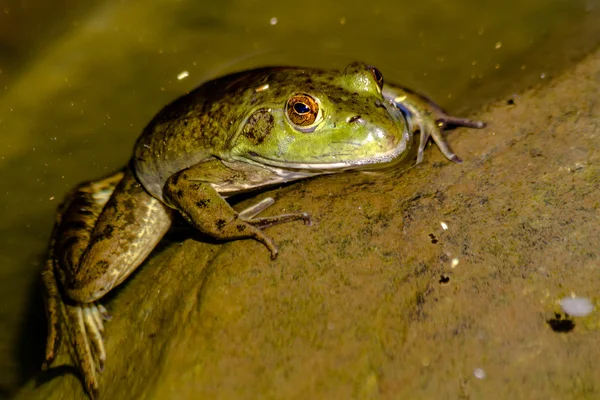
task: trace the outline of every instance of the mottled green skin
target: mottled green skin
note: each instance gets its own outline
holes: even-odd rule
[[[121,283],[141,264],[171,226],[175,213],[179,214],[200,231],[217,239],[253,238],[265,245],[274,259],[278,250],[272,239],[263,232],[263,228],[280,223],[298,220],[309,222],[308,214],[301,213],[255,218],[257,214],[272,203],[259,203],[258,209],[236,213],[224,199],[228,195],[273,184],[328,173],[400,162],[412,154],[413,134],[421,132],[416,161],[421,161],[428,138],[432,137],[447,159],[460,162],[440,133],[445,124],[482,128],[484,123],[448,116],[428,99],[402,88],[384,84],[378,71],[361,63],[353,63],[343,71],[293,68],[265,68],[233,74],[208,82],[165,107],[150,123],[137,141],[131,163],[122,170],[102,180],[82,184],[68,196],[59,210],[43,277],[49,326],[45,366],[50,366],[55,357],[62,336],[68,337],[68,348],[91,397],[96,397],[99,389],[98,371],[102,370],[106,357],[103,338],[103,309],[95,302]],[[316,120],[308,125],[295,125],[286,109],[289,99],[309,94],[320,111],[313,109]]]
[[[407,125],[402,113],[385,99],[369,68],[362,63],[353,63],[343,71],[293,68],[265,68],[233,74],[208,82],[164,108],[145,129],[135,147],[134,164],[138,177],[153,196],[161,198],[164,184],[168,178],[180,170],[214,157],[230,162],[237,161],[265,166],[267,159],[277,166],[290,167],[294,164],[322,164],[343,162],[348,165],[371,164],[402,144],[409,145]],[[311,133],[300,132],[286,119],[284,107],[288,98],[297,93],[307,93],[318,99],[323,113],[322,123]],[[351,121],[354,116],[361,116],[359,121]],[[252,117],[267,114],[264,118]],[[381,137],[373,136],[376,130]],[[267,83],[268,89],[260,90]]]

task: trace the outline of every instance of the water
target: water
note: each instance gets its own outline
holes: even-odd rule
[[[42,2],[8,2],[0,8],[0,179],[0,325],[0,395],[11,392],[33,373],[42,356],[42,305],[35,283],[44,258],[56,206],[66,191],[80,181],[98,177],[123,165],[131,154],[132,145],[144,125],[161,106],[206,79],[237,69],[276,64],[340,67],[353,60],[363,60],[379,67],[387,80],[398,82],[425,93],[456,114],[475,111],[493,99],[504,99],[525,88],[543,83],[594,48],[600,40],[600,1],[477,1],[473,0],[416,2],[400,1],[370,1],[359,4],[354,2],[306,0],[302,2],[220,1],[140,1],[136,2],[98,1],[75,7],[65,0],[48,11]],[[188,77],[177,79],[186,70]]]

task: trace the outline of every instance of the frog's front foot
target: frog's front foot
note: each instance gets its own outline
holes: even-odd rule
[[[268,227],[279,224],[299,220],[303,220],[306,225],[311,225],[310,215],[305,212],[283,214],[269,217],[255,218],[256,216],[275,203],[274,198],[268,197],[247,208],[239,213],[239,218],[250,225],[259,229],[260,235],[256,238],[260,241],[270,250],[272,259],[276,259],[278,252],[278,248],[270,237],[263,233],[262,230]]]
[[[219,240],[230,240],[248,238],[253,238],[266,246],[270,252],[273,259],[277,257],[278,249],[274,242],[262,229],[274,225],[297,220],[302,220],[310,224],[310,219],[307,213],[294,213],[262,218],[254,217],[274,203],[273,199],[265,199],[238,214],[204,178],[206,166],[198,165],[179,172],[168,179],[165,185],[164,192],[165,201],[173,208],[177,209],[186,220],[200,231]]]
[[[456,163],[462,163],[462,161],[451,149],[447,141],[442,134],[443,130],[448,127],[465,127],[479,129],[486,127],[485,122],[463,118],[455,117],[448,115],[440,109],[434,109],[433,119],[423,118],[417,122],[420,128],[420,139],[417,157],[417,163],[422,162],[424,150],[429,139],[431,137],[445,157]]]

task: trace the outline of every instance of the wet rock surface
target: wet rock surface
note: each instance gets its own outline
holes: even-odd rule
[[[476,116],[490,125],[482,131],[457,130],[449,133],[454,150],[466,161],[461,165],[448,163],[434,147],[427,150],[425,163],[407,171],[342,174],[301,182],[260,194],[236,206],[240,209],[268,195],[278,200],[268,213],[307,211],[313,216],[313,225],[289,224],[267,230],[280,246],[279,257],[272,262],[266,249],[252,239],[218,244],[188,231],[171,234],[144,266],[105,303],[114,318],[106,325],[107,365],[100,379],[101,399],[230,398],[346,398],[487,399],[600,398],[599,350],[600,324],[597,310],[584,318],[572,319],[561,313],[559,300],[574,293],[598,303],[600,234],[598,220],[600,199],[600,53],[596,53],[545,86],[515,96]],[[55,370],[24,386],[17,399],[86,399],[80,381],[66,369]]]

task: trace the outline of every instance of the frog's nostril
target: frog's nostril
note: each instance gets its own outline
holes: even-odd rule
[[[361,117],[360,115],[354,115],[356,116],[349,117],[347,120],[348,123],[361,122],[362,122]]]

